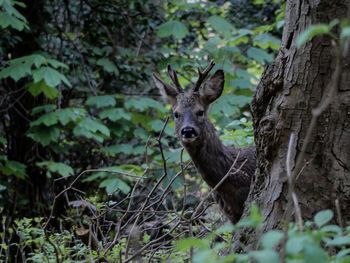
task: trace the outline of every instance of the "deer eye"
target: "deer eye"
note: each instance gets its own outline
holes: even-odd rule
[[[175,118],[179,118],[180,116],[178,112],[174,112],[174,116]]]
[[[197,116],[201,116],[200,117],[204,115],[204,112],[205,111],[201,110],[197,112]]]

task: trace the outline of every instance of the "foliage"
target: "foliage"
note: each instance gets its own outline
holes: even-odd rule
[[[165,249],[158,250],[156,257],[167,262],[185,262],[191,258],[191,262],[242,262],[276,263],[281,262],[281,255],[280,246],[284,241],[286,245],[286,262],[350,262],[350,250],[345,248],[350,244],[350,227],[343,229],[336,225],[332,225],[333,213],[329,210],[322,211],[315,215],[314,220],[305,223],[301,232],[295,223],[289,225],[286,240],[283,232],[278,230],[272,230],[263,234],[257,245],[257,249],[240,253],[223,253],[219,255],[218,251],[227,251],[231,245],[230,241],[234,232],[243,228],[250,231],[259,231],[263,219],[256,206],[253,205],[249,216],[234,225],[222,226],[204,238],[189,237],[172,242],[176,249],[168,255],[169,251]],[[43,222],[42,218],[27,219],[15,220],[14,226],[9,229],[9,233],[17,233],[20,241],[10,244],[22,251],[30,249],[27,260],[35,262],[56,262],[54,248],[47,240],[42,226]],[[89,251],[86,246],[69,231],[49,235],[50,240],[60,250],[60,260],[67,262],[88,262],[92,259],[103,259],[113,262],[118,261],[125,252],[127,239],[121,239],[119,245],[105,253],[98,253],[94,251]],[[144,245],[149,241],[149,235],[145,235],[141,238]],[[1,250],[7,249],[6,245],[2,243]],[[192,259],[190,250],[193,254]],[[219,237],[221,241],[217,241]]]
[[[197,78],[196,67],[204,68],[212,59],[225,73],[225,90],[223,96],[213,105],[210,116],[226,145],[244,146],[253,144],[252,124],[247,106],[250,101],[264,66],[272,60],[278,48],[285,4],[275,1],[271,6],[269,1],[246,2],[239,15],[259,10],[252,23],[239,21],[231,14],[236,7],[234,3],[215,1],[204,2],[127,0],[117,1],[26,1],[0,0],[0,174],[0,208],[6,216],[5,235],[15,232],[24,243],[15,244],[24,251],[22,256],[35,261],[41,261],[48,253],[52,256],[53,247],[43,241],[42,217],[49,217],[55,197],[78,178],[79,184],[73,192],[67,191],[65,200],[60,201],[55,211],[50,240],[63,248],[68,254],[62,254],[62,260],[75,253],[78,260],[87,251],[71,233],[78,222],[66,219],[64,229],[69,232],[54,233],[62,216],[67,216],[68,199],[81,195],[88,199],[94,197],[95,207],[110,202],[122,209],[128,204],[126,199],[136,182],[140,183],[139,194],[151,189],[153,184],[166,173],[160,187],[169,185],[171,196],[164,197],[168,202],[180,203],[185,179],[176,176],[180,170],[180,165],[188,160],[186,153],[181,155],[181,148],[173,136],[174,123],[171,119],[163,130],[164,120],[169,113],[169,107],[160,102],[158,93],[149,79],[153,71],[163,75],[168,64],[179,72],[179,81],[184,86],[190,86]],[[197,179],[187,175],[201,191],[207,191]],[[275,13],[277,18],[262,24],[263,18]],[[184,205],[192,205],[199,199],[193,195]],[[161,132],[162,150],[157,139]],[[15,255],[18,249],[12,248],[11,254]],[[111,249],[111,253],[118,255],[119,251]],[[68,244],[75,249],[69,251]]]
[[[313,25],[309,26],[306,30],[301,33],[297,41],[297,47],[301,47],[303,45],[308,41],[317,36],[325,34],[330,36],[341,45],[343,45],[345,40],[350,36],[350,26],[347,24],[349,23],[347,19],[345,19],[341,22],[337,19],[335,20],[334,20],[328,24],[321,24]],[[338,38],[333,32],[332,33],[333,28],[340,23],[341,29],[341,31]]]

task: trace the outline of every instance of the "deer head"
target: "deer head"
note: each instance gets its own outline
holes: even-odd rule
[[[186,92],[182,88],[178,80],[176,72],[168,65],[168,73],[174,85],[173,86],[164,81],[154,73],[153,78],[162,95],[172,106],[172,111],[175,122],[175,132],[182,144],[186,147],[196,144],[201,144],[208,137],[209,131],[214,130],[213,126],[208,117],[208,112],[210,104],[218,98],[222,93],[224,85],[224,74],[222,70],[218,70],[207,80],[202,88],[200,88],[203,82],[215,64],[212,61],[207,68],[202,72],[198,69],[199,76],[197,82],[192,89]]]

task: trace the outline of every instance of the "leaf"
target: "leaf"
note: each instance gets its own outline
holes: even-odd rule
[[[106,188],[106,192],[109,194],[115,193],[114,192],[118,189],[119,189],[125,194],[129,193],[130,189],[131,190],[130,186],[123,181],[118,178],[111,178],[109,179],[103,180],[99,186],[101,188]]]
[[[84,118],[83,116],[85,112],[85,110],[84,109],[76,108],[64,108],[66,109],[61,109],[57,111],[54,113],[56,117],[61,123],[61,124],[65,126],[66,125],[70,122],[76,122],[81,119]]]
[[[258,46],[264,49],[270,48],[274,50],[278,50],[280,47],[280,40],[268,33],[264,33],[256,36],[253,38],[253,44],[254,46]]]
[[[268,62],[272,62],[273,61],[273,57],[264,50],[258,48],[252,47],[250,47],[247,52],[247,56],[252,59],[260,63]]]
[[[31,112],[31,115],[34,115],[38,113],[43,111],[47,113],[48,112],[50,112],[56,109],[57,107],[56,105],[52,104],[46,104],[48,105],[44,105],[33,108]]]
[[[322,233],[323,232],[330,233],[335,233],[340,235],[342,232],[341,228],[339,226],[335,225],[327,225],[321,228]]]
[[[45,94],[47,98],[52,99],[56,98],[59,94],[59,91],[54,87],[52,87],[48,86],[44,80],[40,80],[39,82],[31,83],[27,85],[29,92],[35,97],[43,93]]]
[[[238,87],[242,89],[249,89],[252,85],[251,81],[248,79],[243,79],[237,78],[229,81],[229,85],[233,87]]]
[[[53,88],[60,84],[62,82],[66,84],[66,85],[70,87],[71,85],[64,75],[63,75],[56,70],[47,66],[44,66],[39,68],[32,71],[34,82],[38,82],[42,80],[44,80],[47,85]]]
[[[209,243],[208,240],[194,237],[190,237],[188,238],[182,239],[176,242],[176,246],[177,250],[186,250],[191,248],[192,247],[202,248],[204,249],[209,247]]]
[[[80,121],[73,130],[73,133],[78,136],[79,135],[83,136],[87,138],[92,138],[98,141],[99,142],[103,142],[103,138],[100,134],[96,133],[98,132],[106,136],[110,136],[110,132],[107,126],[106,126],[99,122],[95,120],[89,119],[85,119],[81,121]]]
[[[207,53],[213,56],[217,56],[216,55],[219,50],[218,49],[218,45],[219,45],[221,40],[220,39],[218,36],[213,36],[215,37],[210,38],[205,44],[203,48]]]
[[[319,24],[315,25],[312,25],[309,27],[299,35],[296,45],[297,45],[297,48],[299,48],[309,40],[318,35],[324,34],[328,34],[329,33],[331,28],[328,25],[324,24]]]
[[[54,126],[47,127],[45,126],[37,126],[31,128],[27,135],[29,137],[36,141],[39,141],[43,146],[47,146],[51,142],[58,142],[59,134],[60,134],[60,130],[58,127]]]
[[[342,28],[341,35],[340,33],[340,38],[343,39],[350,36],[350,26],[349,26]]]
[[[324,210],[319,212],[315,215],[314,220],[315,224],[319,227],[321,227],[330,221],[333,217],[333,212],[330,210]]]
[[[97,60],[96,64],[101,66],[105,69],[104,70],[110,73],[114,73],[115,76],[117,76],[119,75],[119,71],[115,64],[110,60],[107,58],[101,58]]]
[[[26,174],[26,165],[16,161],[8,161],[6,160],[4,165],[3,166],[0,162],[0,170],[3,174],[8,175],[13,175],[21,179],[25,179],[27,175]]]
[[[221,32],[227,38],[231,36],[232,35],[232,31],[234,28],[232,24],[225,19],[221,17],[217,16],[213,16],[209,17],[208,21],[213,29],[217,31],[217,32]]]
[[[110,109],[106,109],[100,112],[99,116],[102,120],[103,119],[107,118],[114,122],[120,120],[120,119],[131,120],[132,116],[132,114],[126,111],[122,108],[108,108]]]
[[[81,109],[73,108],[65,108],[67,109],[62,109],[55,112],[50,112],[43,115],[36,120],[30,123],[30,127],[38,126],[42,124],[46,126],[51,126],[57,124],[59,120],[60,121],[62,125],[67,125],[70,121],[74,122],[81,118],[80,113],[83,113],[79,110]]]
[[[305,245],[304,243],[303,252],[304,262],[311,263],[324,263],[328,262],[327,257],[327,255],[325,251],[317,245],[313,243],[306,243]]]
[[[283,237],[283,233],[280,231],[273,230],[268,232],[263,236],[261,243],[263,247],[263,248],[268,249],[273,249],[280,241]]]
[[[80,126],[92,131],[92,132],[96,132],[98,131],[107,136],[111,135],[110,134],[109,130],[106,126],[99,122],[91,119],[85,119],[79,123]]]
[[[50,112],[43,115],[36,120],[30,123],[30,127],[38,126],[42,124],[44,124],[46,126],[51,126],[57,124],[58,120],[57,115],[56,116],[55,112]]]
[[[60,67],[65,69],[69,69],[69,67],[65,64],[61,62],[54,59],[47,59],[47,61],[51,66],[55,68],[59,68]]]
[[[235,32],[235,36],[231,38],[229,42],[227,42],[231,45],[236,46],[239,44],[243,43],[247,44],[250,38],[246,35],[250,35],[254,33],[250,30],[246,29],[240,29],[236,31]]]
[[[153,119],[149,116],[145,114],[141,114],[136,113],[132,114],[132,122],[135,124],[139,124],[148,131],[152,131],[152,127],[151,127],[150,123]]]
[[[96,105],[97,108],[100,108],[108,106],[114,106],[116,105],[116,101],[112,96],[106,95],[104,96],[93,96],[89,97],[85,103],[85,104],[90,106],[92,105]]]
[[[0,24],[1,28],[5,29],[9,26],[19,31],[21,31],[25,28],[29,28],[28,27],[26,23],[28,22],[24,19],[25,20],[21,20],[7,13],[3,12],[0,11]]]
[[[0,137],[0,143],[4,145],[7,144],[7,139],[3,137]]]
[[[10,66],[1,69],[0,74],[0,79],[10,77],[16,81],[17,81],[28,74],[32,73],[31,72],[31,64],[19,62],[20,61],[16,62],[10,61]]]
[[[66,177],[74,174],[74,172],[72,168],[70,166],[60,162],[46,161],[42,162],[37,162],[36,165],[40,167],[47,167],[48,170],[53,173],[57,173],[64,177]]]
[[[206,249],[206,250],[201,249],[196,251],[193,256],[193,263],[212,263],[215,258],[212,251],[210,249]]]
[[[181,39],[185,37],[185,36],[189,34],[189,32],[187,28],[184,24],[179,21],[168,21],[158,26],[158,31],[157,35],[160,37],[167,37],[172,35],[177,39]]]
[[[264,249],[266,250],[257,251],[253,251],[249,252],[249,255],[259,263],[280,263],[279,256],[276,251],[275,251],[271,249]]]
[[[153,99],[145,97],[145,98],[139,97],[141,98],[132,98],[128,99],[125,103],[125,108],[128,109],[134,108],[140,110],[140,111],[144,111],[150,108],[154,108],[155,109],[160,113],[165,113],[169,111],[161,104],[157,101]]]
[[[102,147],[100,150],[103,152],[111,154],[117,154],[121,153],[129,155],[133,153],[133,149],[132,145],[128,144],[117,144],[119,145],[115,145],[106,147]]]
[[[350,245],[350,236],[339,236],[327,242],[326,243],[327,246],[339,246]]]

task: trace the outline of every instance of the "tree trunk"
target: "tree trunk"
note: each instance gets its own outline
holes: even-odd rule
[[[296,159],[300,153],[312,116],[312,109],[318,105],[329,84],[336,63],[335,49],[329,36],[324,35],[316,37],[297,50],[296,42],[300,33],[313,24],[328,23],[336,18],[341,19],[346,17],[350,0],[289,0],[287,4],[284,29],[280,51],[274,63],[267,67],[258,86],[252,105],[252,110],[257,150],[258,165],[255,178],[246,205],[244,215],[253,201],[258,205],[265,221],[262,230],[266,231],[278,227],[285,215],[288,187],[286,168],[286,159],[289,139],[292,132],[295,136],[293,145],[290,149],[291,156],[290,161],[292,171],[295,167]],[[296,177],[295,192],[298,198],[302,217],[306,219],[312,219],[316,212],[325,209],[330,209],[335,212],[335,200],[339,200],[343,223],[350,219],[350,83],[350,57],[346,56],[343,62],[342,73],[337,91],[330,105],[318,119],[307,146],[302,164],[302,172]],[[339,27],[335,27],[335,34],[339,34]],[[254,235],[248,239],[258,239]]]

